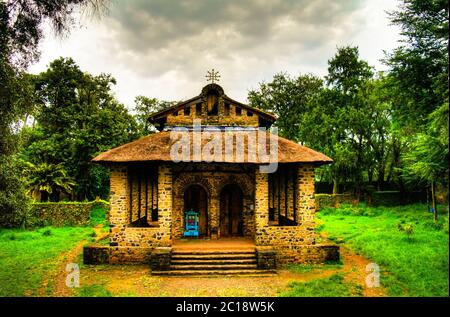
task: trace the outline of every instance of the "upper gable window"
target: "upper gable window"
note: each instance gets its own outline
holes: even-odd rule
[[[225,116],[229,116],[230,114],[230,104],[226,103],[225,102],[224,109],[224,114]]]
[[[252,115],[253,117],[253,112],[249,111],[247,111],[247,116],[251,117]]]
[[[197,116],[201,116],[202,112],[202,105],[201,103],[197,103],[195,108],[196,110],[196,114]]]
[[[190,116],[190,109],[191,111],[190,106],[186,106],[185,108],[184,106],[184,116]]]
[[[241,116],[242,114],[242,109],[240,107],[236,107],[235,109],[236,113],[236,116]]]
[[[178,116],[178,110],[177,110],[173,112],[172,115],[174,116]]]
[[[208,115],[210,116],[214,116],[218,115],[219,97],[218,93],[215,91],[210,91],[207,96],[207,103]]]

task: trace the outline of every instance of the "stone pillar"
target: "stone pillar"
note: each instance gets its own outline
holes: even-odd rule
[[[315,216],[315,190],[314,186],[315,180],[315,173],[314,166],[310,165],[299,165],[297,172],[297,184],[298,188],[297,193],[297,200],[298,204],[297,215],[297,221],[299,226],[303,226],[308,234],[305,240],[307,244],[313,244],[315,240],[314,235],[315,224],[314,220]]]
[[[128,190],[128,181],[127,166],[115,165],[110,167],[110,213],[109,217],[110,225],[110,246],[117,246],[122,239],[121,236],[123,233],[128,222],[129,217],[128,210],[129,203]]]
[[[255,241],[257,245],[261,243],[260,237],[264,234],[264,228],[268,226],[268,210],[269,206],[268,204],[269,200],[268,193],[268,173],[260,173],[258,169],[255,172],[255,208],[254,212],[255,220],[255,230],[256,232],[255,237]]]
[[[209,223],[210,237],[213,240],[217,240],[219,237],[219,221],[220,199],[220,195],[216,193],[212,193],[212,195],[208,200],[208,214],[209,220],[208,218]]]
[[[162,243],[164,244],[171,245],[172,237],[171,231],[172,215],[173,203],[172,190],[173,186],[172,177],[172,168],[167,165],[160,165],[158,168],[158,221],[161,235]]]

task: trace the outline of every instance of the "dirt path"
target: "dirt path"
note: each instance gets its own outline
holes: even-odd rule
[[[340,245],[340,253],[341,259],[343,263],[343,271],[345,274],[345,281],[354,283],[362,287],[362,292],[364,297],[382,297],[387,296],[387,292],[385,288],[381,286],[375,287],[369,287],[366,282],[366,278],[372,271],[366,271],[367,265],[374,262],[367,259],[348,248]],[[323,240],[328,241],[328,235],[326,232],[322,232],[320,235]]]
[[[54,288],[53,292],[51,296],[58,297],[67,297],[72,295],[72,290],[66,286],[66,279],[68,272],[66,272],[66,265],[69,263],[76,263],[76,258],[82,251],[83,247],[88,240],[82,240],[72,249],[68,252],[61,255],[57,262],[60,263],[56,271],[56,276],[54,276]],[[109,234],[106,232],[102,232],[103,225],[98,226],[93,228],[96,234],[95,242],[101,240]],[[49,282],[48,276],[43,282],[42,286],[40,290],[40,296],[47,296],[46,292]]]
[[[347,248],[341,246],[340,250],[344,265],[343,268],[343,272],[346,273],[344,280],[348,282],[352,282],[362,286],[363,292],[363,296],[368,297],[378,297],[387,296],[387,292],[381,285],[378,287],[369,287],[366,282],[367,277],[372,271],[366,271],[367,265],[373,262],[357,254],[353,251]]]

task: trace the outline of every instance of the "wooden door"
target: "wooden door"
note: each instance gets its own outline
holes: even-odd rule
[[[242,192],[238,186],[234,185],[226,185],[222,191],[220,197],[220,232],[221,236],[243,236],[243,213],[242,215],[243,203]]]
[[[199,213],[199,225],[200,235],[207,236],[208,234],[208,224],[207,201],[207,195],[205,190],[201,186],[197,185],[192,185],[186,189],[184,196],[184,212],[191,210],[191,209]]]

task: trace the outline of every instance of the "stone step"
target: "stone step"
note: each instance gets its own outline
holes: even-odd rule
[[[207,258],[209,259],[191,259],[193,260],[179,259],[181,260],[172,259],[171,264],[172,265],[187,265],[206,264],[214,264],[218,265],[225,264],[256,264],[257,262],[255,258],[247,259],[211,259]]]
[[[211,264],[198,264],[194,265],[172,265],[170,266],[170,270],[220,270],[249,270],[247,269],[253,270],[257,269],[257,265],[255,264],[221,264],[217,265]]]
[[[174,260],[228,260],[226,259],[233,260],[257,259],[255,253],[243,254],[177,254],[172,253],[172,257],[170,257]]]
[[[179,276],[202,277],[227,276],[248,276],[263,277],[267,276],[268,277],[276,275],[276,271],[271,270],[246,269],[248,270],[181,270],[159,271],[152,271],[152,275],[159,276]]]
[[[255,254],[255,250],[253,249],[239,250],[226,250],[228,249],[220,250],[187,250],[173,249],[172,251],[172,255],[235,255],[233,254],[246,255]]]

